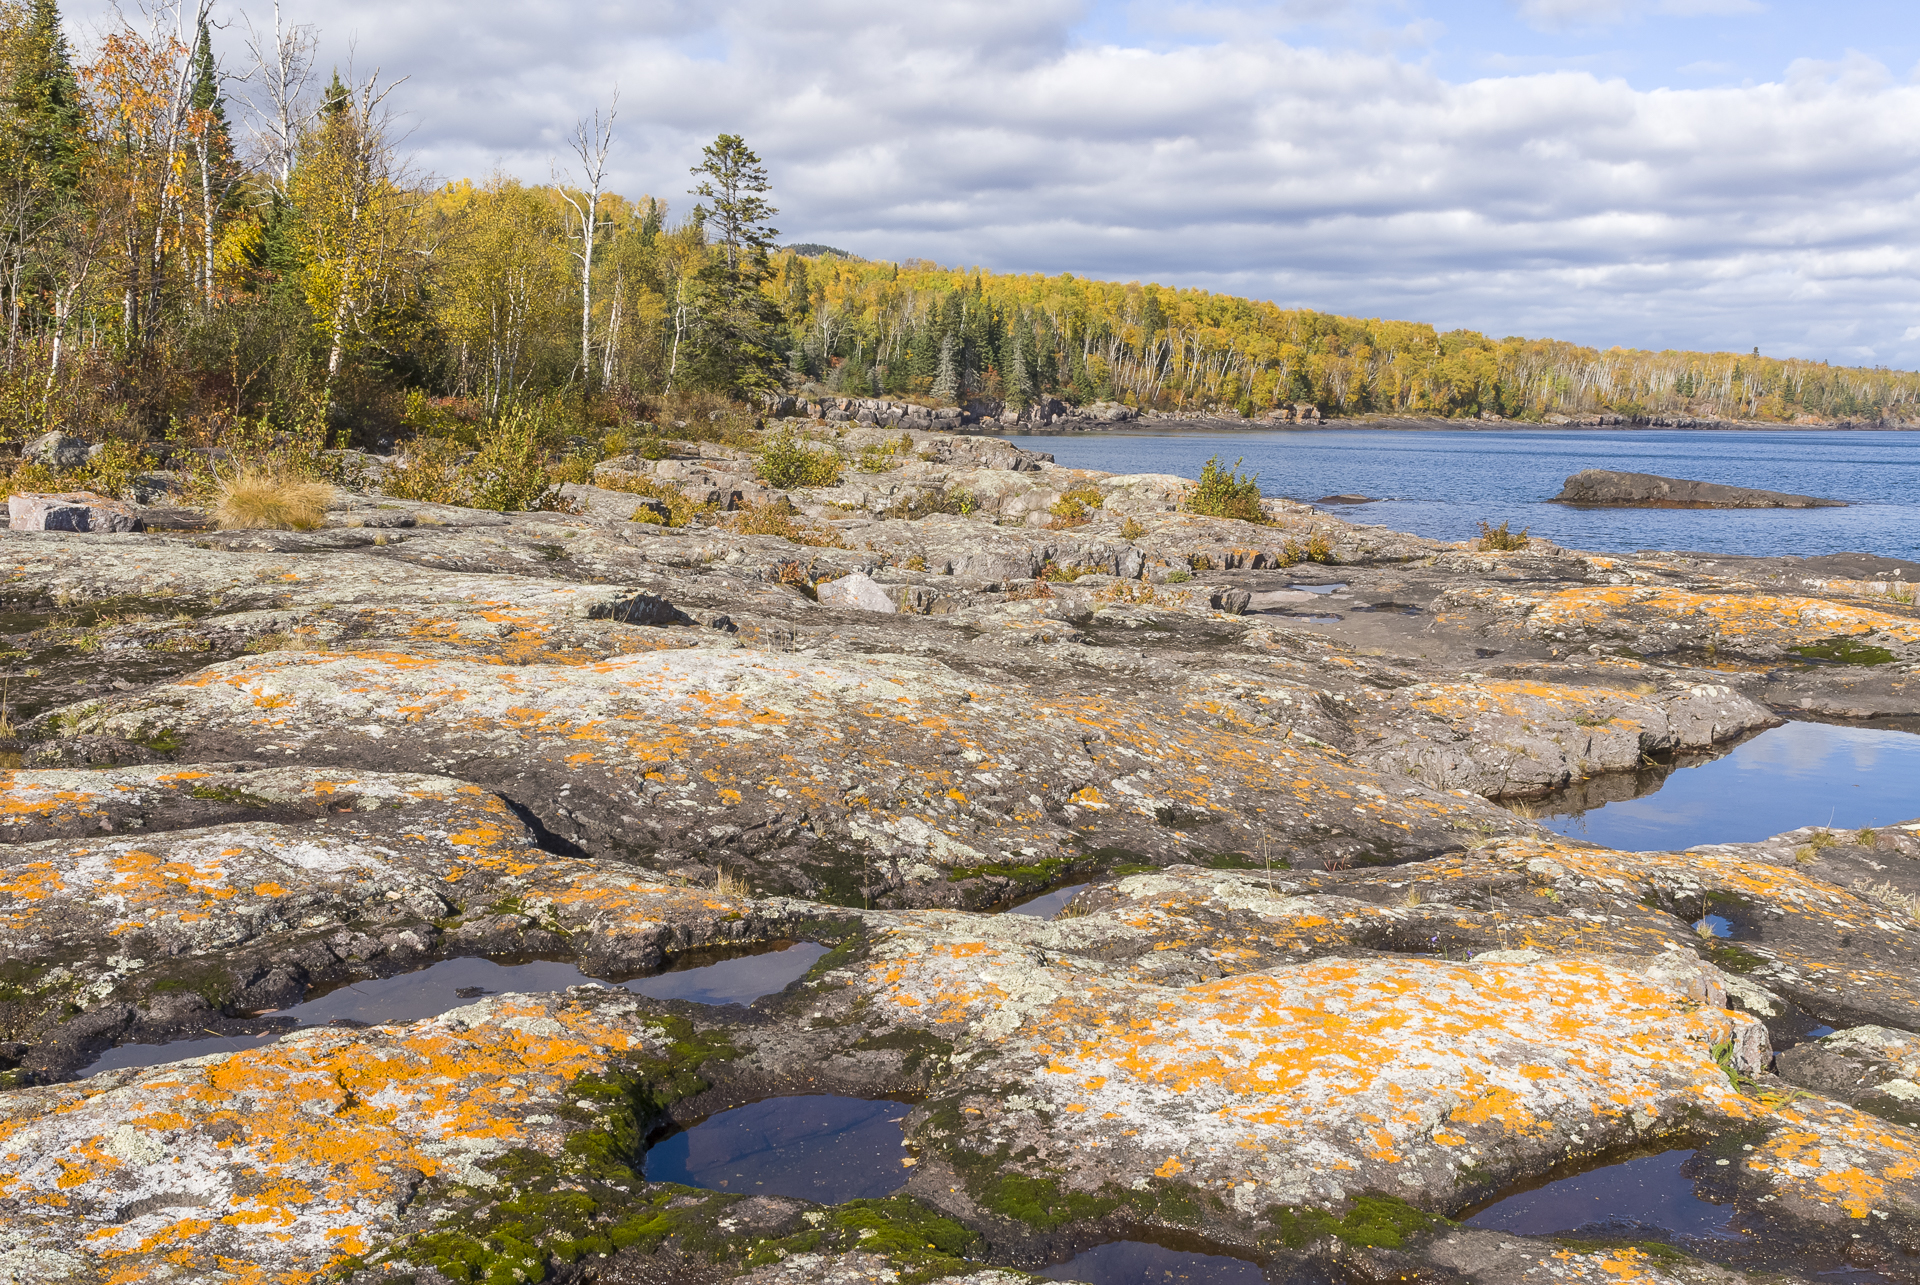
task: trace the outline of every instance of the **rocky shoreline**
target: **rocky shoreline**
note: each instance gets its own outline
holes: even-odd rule
[[[1014,1281],[1106,1239],[1159,1236],[1256,1261],[1274,1282],[1808,1282],[1831,1267],[1912,1280],[1920,1241],[1920,819],[1870,832],[1804,828],[1762,843],[1626,854],[1560,836],[1501,805],[1726,747],[1790,716],[1861,720],[1920,716],[1920,625],[1911,564],[1450,546],[1267,499],[1259,523],[1193,513],[1189,479],[1076,471],[995,439],[836,406],[850,467],[832,487],[769,488],[746,451],[713,446],[606,461],[566,513],[497,513],[342,492],[318,531],[0,532],[0,644],[13,656],[0,797],[0,903],[10,947],[0,977],[0,1281],[720,1282]],[[899,1194],[842,1206],[645,1181],[645,1139],[747,1100],[827,1091],[908,1103]],[[614,987],[482,996],[429,1019],[292,1030],[284,1010],[329,988],[461,956],[564,960],[616,981],[692,952],[799,938],[834,946],[800,982],[742,1008],[648,999]],[[1676,1146],[1696,1150],[1699,1189],[1736,1212],[1743,1235],[1707,1244],[1639,1232],[1522,1236],[1454,1221],[1521,1183]],[[83,1076],[113,1045],[280,1034],[264,1047]],[[1053,919],[998,913],[1013,897],[1084,883]],[[683,526],[649,496],[668,486],[707,509]],[[1708,905],[1734,926],[1724,941],[1694,929]]]

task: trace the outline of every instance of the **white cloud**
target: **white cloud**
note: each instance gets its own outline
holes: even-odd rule
[[[1519,15],[1528,25],[1543,31],[1558,31],[1611,26],[1648,13],[1685,17],[1708,16],[1732,16],[1764,12],[1766,7],[1755,0],[1512,0]]]
[[[337,0],[323,16],[336,52],[357,29],[359,65],[413,76],[404,88],[423,167],[446,176],[483,175],[495,165],[543,181],[571,123],[620,83],[619,189],[686,205],[687,169],[717,131],[742,132],[772,169],[785,239],[825,241],[863,254],[1207,286],[1331,310],[1613,344],[1799,352],[1920,365],[1920,111],[1920,90],[1858,55],[1762,85],[1644,91],[1579,70],[1451,82],[1385,51],[1303,49],[1244,29],[1231,40],[1150,49],[1072,40],[1084,12],[1075,0],[843,0],[799,5],[788,0],[677,0],[631,10],[588,0],[553,0],[540,10],[421,0],[405,5]]]

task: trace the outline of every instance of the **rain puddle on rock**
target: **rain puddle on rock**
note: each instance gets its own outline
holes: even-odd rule
[[[1349,586],[1343,582],[1324,584],[1290,584],[1286,587],[1292,590],[1320,594],[1331,594],[1345,589]]]
[[[1791,721],[1752,737],[1722,756],[1665,773],[1621,778],[1621,787],[1643,786],[1650,792],[1592,806],[1595,790],[1611,783],[1607,776],[1584,783],[1583,794],[1531,800],[1514,809],[1561,833],[1625,851],[1677,850],[1701,844],[1754,842],[1810,824],[1851,830],[1911,820],[1920,813],[1920,735],[1908,732]]]
[[[1734,1209],[1700,1199],[1686,1169],[1697,1153],[1692,1150],[1673,1150],[1577,1174],[1505,1197],[1463,1220],[1470,1226],[1531,1236],[1578,1232],[1590,1235],[1669,1238],[1681,1241],[1738,1239],[1741,1235],[1731,1227]]]
[[[411,973],[343,985],[291,1008],[261,1017],[307,1027],[336,1023],[358,1026],[425,1019],[491,994],[553,992],[577,985],[616,985],[584,974],[574,963],[543,960],[503,963],[479,957],[443,960]],[[713,951],[678,956],[667,971],[617,984],[623,988],[655,999],[675,999],[713,1005],[744,1003],[780,991],[803,974],[829,949],[813,942],[775,942],[748,953],[731,952],[718,959]],[[80,1073],[86,1075],[129,1067],[145,1066],[261,1046],[289,1032],[284,1029],[253,1036],[242,1035],[115,1047]]]
[[[1092,885],[1086,881],[1045,891],[1008,906],[1004,913],[1026,915],[1049,920],[1082,890]]]
[[[645,1155],[644,1172],[646,1179],[739,1193],[784,1196],[828,1204],[889,1195],[905,1183],[909,1170],[903,1123],[911,1108],[899,1102],[828,1095],[807,1095],[774,1098],[723,1111],[651,1145]]]
[[[1698,931],[1708,933],[1717,938],[1728,939],[1734,937],[1734,929],[1732,924],[1726,917],[1715,914],[1707,914],[1692,926]]]
[[[1094,1285],[1265,1285],[1266,1275],[1256,1264],[1224,1255],[1177,1250],[1148,1242],[1118,1241],[1088,1249],[1067,1262],[1040,1269],[1043,1278]]]

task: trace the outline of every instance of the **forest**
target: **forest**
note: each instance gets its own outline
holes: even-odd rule
[[[0,304],[7,328],[0,382],[0,441],[18,443],[55,428],[90,439],[216,445],[268,439],[382,449],[417,433],[467,435],[514,415],[534,415],[549,439],[590,436],[653,417],[678,398],[744,403],[782,387],[953,404],[978,395],[1017,405],[1043,395],[1199,414],[1311,403],[1326,417],[1386,413],[1540,420],[1559,413],[1674,414],[1772,420],[1913,418],[1920,374],[1746,354],[1607,349],[1323,313],[1193,289],[862,258],[816,245],[778,247],[772,178],[744,139],[722,134],[691,167],[686,192],[629,196],[608,190],[609,156],[630,123],[613,98],[588,108],[546,185],[502,174],[449,180],[419,176],[407,157],[395,83],[317,67],[318,33],[309,27],[211,21],[210,0],[185,0],[119,22],[82,51],[69,42],[55,0],[0,0]]]

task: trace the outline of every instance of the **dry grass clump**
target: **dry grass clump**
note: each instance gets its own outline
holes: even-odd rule
[[[219,480],[214,512],[219,527],[224,530],[272,529],[279,530],[312,530],[324,524],[326,510],[335,495],[332,485],[306,478],[290,477],[259,469],[242,469],[231,477]]]
[[[714,891],[719,896],[743,896],[750,895],[751,889],[745,877],[727,871],[723,866],[717,869]]]

